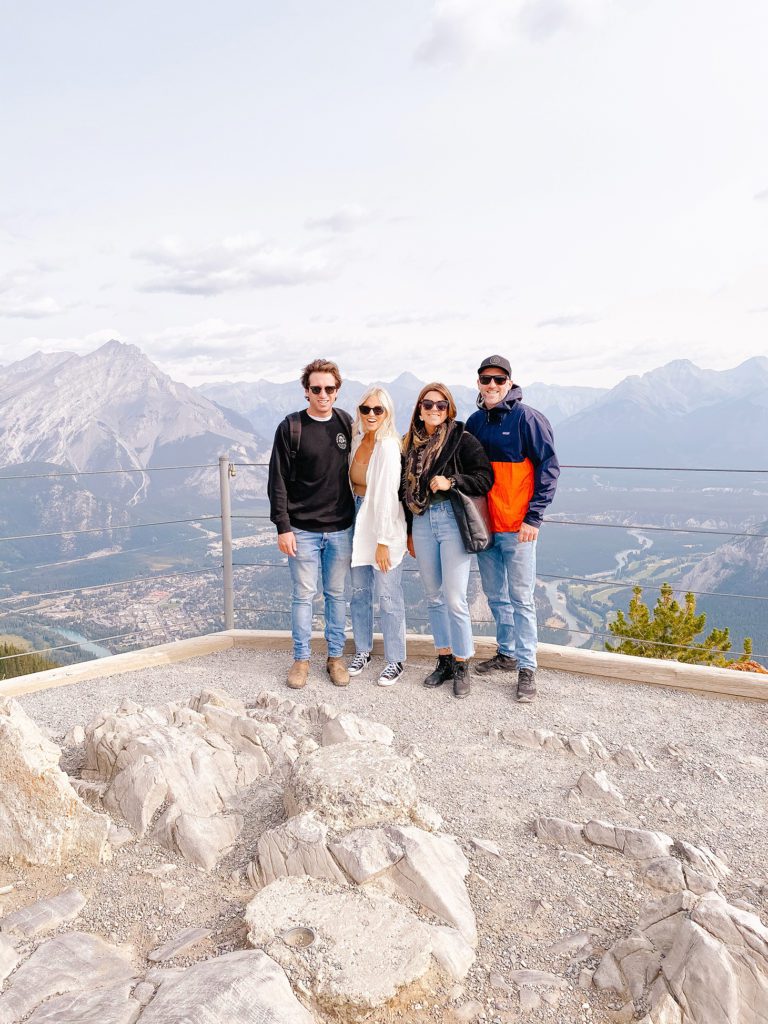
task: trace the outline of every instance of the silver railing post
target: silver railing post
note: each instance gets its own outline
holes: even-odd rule
[[[234,603],[233,580],[232,549],[231,508],[230,486],[229,482],[231,467],[228,455],[221,455],[219,460],[220,501],[221,507],[222,560],[224,601],[224,625],[227,630],[234,628]]]

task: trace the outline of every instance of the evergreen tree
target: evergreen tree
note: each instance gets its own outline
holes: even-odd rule
[[[672,585],[664,583],[652,614],[642,600],[642,587],[634,587],[627,616],[619,609],[616,620],[608,625],[614,637],[623,638],[619,644],[604,643],[606,650],[635,656],[658,658],[693,664],[724,666],[732,662],[724,656],[731,648],[729,628],[715,628],[699,643],[695,638],[705,629],[706,613],[696,613],[696,601],[694,593],[686,593],[683,606],[675,600]],[[736,660],[743,661],[748,657],[747,650],[751,648],[751,641],[745,641],[745,652]]]
[[[7,679],[31,673],[43,671],[53,668],[58,667],[56,663],[38,654],[27,654],[20,648],[4,641],[0,646],[0,680]]]

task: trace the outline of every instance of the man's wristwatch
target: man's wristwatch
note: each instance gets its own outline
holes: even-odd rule
[[[455,489],[456,487],[456,479],[454,476],[450,476],[452,477],[449,477],[449,481],[450,489]]]

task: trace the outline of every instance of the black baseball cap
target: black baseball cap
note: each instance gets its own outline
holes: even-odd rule
[[[492,355],[484,359],[481,363],[477,371],[480,375],[485,369],[494,367],[502,369],[506,372],[507,376],[511,379],[511,366],[509,362],[505,357],[498,355]]]

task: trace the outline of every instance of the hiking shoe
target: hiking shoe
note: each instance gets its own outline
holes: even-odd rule
[[[389,686],[393,685],[404,671],[404,666],[401,661],[396,663],[388,663],[385,667],[378,679],[377,685],[382,686]]]
[[[435,669],[424,679],[423,684],[426,687],[435,687],[443,684],[445,681],[453,679],[454,675],[454,660],[452,654],[439,654]]]
[[[304,687],[307,683],[309,664],[309,660],[294,660],[287,677],[287,687],[293,689],[299,689]]]
[[[499,651],[491,658],[480,662],[475,665],[474,672],[478,675],[484,675],[492,672],[499,671],[510,672],[518,669],[518,665],[517,661],[514,657],[506,655]]]
[[[526,668],[520,668],[518,675],[516,698],[519,703],[528,703],[532,702],[536,695],[536,689],[535,674],[534,670]]]
[[[359,674],[371,663],[371,656],[370,652],[361,652],[355,654],[347,668],[349,675],[352,676]]]
[[[453,693],[456,698],[463,698],[469,695],[471,686],[470,679],[470,665],[469,660],[463,661],[455,660]]]
[[[336,686],[345,686],[349,684],[350,676],[344,661],[343,657],[333,657],[329,656],[326,663],[326,667],[332,683]]]

